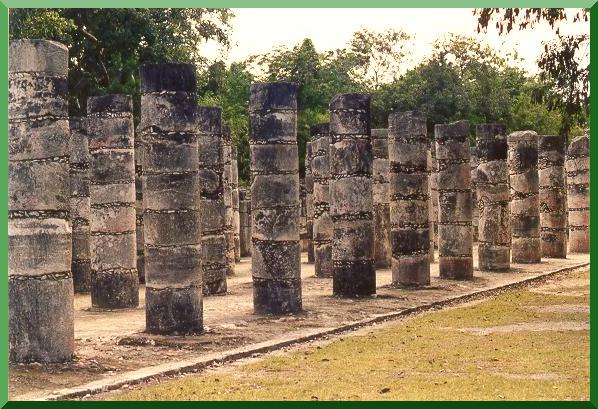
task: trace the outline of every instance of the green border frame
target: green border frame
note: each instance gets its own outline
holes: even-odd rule
[[[548,7],[591,8],[591,14],[598,11],[598,3],[594,4],[592,0],[571,0],[567,1],[547,0],[454,0],[450,3],[445,0],[371,0],[366,3],[361,0],[294,0],[283,2],[279,0],[169,0],[169,7],[199,7],[276,8],[362,8],[367,3],[367,8],[454,8],[497,7]],[[54,402],[8,402],[8,330],[8,300],[8,279],[5,275],[0,281],[0,343],[0,370],[0,407],[13,408],[38,407],[42,405],[56,406],[91,405],[98,407],[116,408],[124,405],[130,408],[143,408],[149,405],[158,408],[169,408],[176,406],[244,407],[252,408],[277,407],[280,402],[112,402],[82,401]],[[510,401],[474,402],[441,402],[437,401],[411,402],[283,402],[286,407],[292,409],[308,406],[329,407],[349,409],[372,405],[390,408],[397,405],[410,407],[455,409],[465,407],[472,407],[482,404],[487,408],[526,408],[539,407],[543,409],[578,408],[598,408],[598,381],[591,376],[597,373],[598,363],[598,353],[590,352],[590,401],[564,402]],[[8,101],[8,8],[59,7],[63,8],[90,7],[132,7],[159,8],[165,6],[162,0],[90,0],[82,7],[81,0],[0,0],[0,101]],[[8,110],[6,104],[0,113],[0,162],[0,190],[2,197],[0,201],[0,213],[8,214]],[[598,308],[591,303],[590,324],[591,346],[598,346]],[[7,236],[0,235],[0,259],[8,272],[8,257]],[[598,45],[590,43],[590,63],[598,62]],[[590,35],[598,34],[598,19],[590,20]],[[0,227],[8,232],[8,217],[0,219]],[[591,226],[598,225],[598,212],[591,214]],[[598,289],[598,279],[591,281],[591,292],[596,293]],[[594,70],[590,75],[590,82],[598,83],[598,74]],[[592,104],[590,117],[598,115],[598,107]],[[598,166],[598,156],[591,160],[591,168]],[[591,150],[598,149],[598,144],[590,138]],[[592,201],[598,195],[595,191],[591,196]]]

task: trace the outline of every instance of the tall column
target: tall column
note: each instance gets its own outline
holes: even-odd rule
[[[375,264],[376,268],[387,268],[391,266],[392,258],[392,254],[390,240],[390,207],[389,188],[388,129],[372,129],[371,134],[373,157],[373,175],[372,179],[373,187],[374,212],[375,228]]]
[[[90,161],[87,132],[85,118],[71,117],[69,121],[70,127],[70,156],[69,160],[70,170],[70,211],[72,230],[72,262],[71,266],[75,293],[88,293],[91,288],[90,231],[90,218],[89,169]]]
[[[223,158],[221,108],[213,107],[198,107],[197,112],[198,130],[197,128],[199,163],[199,171],[201,230],[202,238],[201,242],[202,254],[203,290],[204,295],[227,293],[227,255],[228,245],[225,233],[225,218],[226,208],[224,200],[224,169]]]
[[[137,268],[139,276],[139,281],[143,284],[145,281],[145,270],[144,247],[143,207],[143,193],[142,170],[142,166],[143,146],[139,137],[137,137],[137,130],[136,133],[134,146],[135,166],[135,173],[136,219],[136,236],[137,258]]]
[[[434,208],[432,204],[432,196],[433,192],[431,180],[434,173],[435,173],[432,155],[432,151],[428,142],[427,157],[427,164],[428,186],[428,213],[429,227],[428,225],[429,233],[429,259],[432,264],[435,260],[435,242],[434,233],[435,215]]]
[[[313,155],[312,148],[312,144],[309,140],[306,144],[305,171],[305,187],[306,193],[305,197],[306,215],[307,250],[308,263],[314,263],[313,229],[314,206],[313,201],[314,184],[312,172],[312,159]]]
[[[472,232],[473,242],[478,242],[479,218],[479,210],[477,204],[478,201],[477,196],[477,171],[479,160],[476,146],[470,148],[471,159],[470,162],[470,167],[472,206]]]
[[[567,196],[565,172],[565,145],[561,136],[540,136],[538,147],[539,200],[540,204],[540,225],[541,253],[542,257],[555,258],[566,258],[567,252]]]
[[[532,131],[518,131],[511,133],[508,137],[508,159],[510,178],[512,249],[512,262],[517,263],[539,263],[541,259],[540,226],[538,163],[538,135]]]
[[[575,137],[568,147],[566,164],[567,178],[567,197],[569,229],[569,251],[579,253],[590,253],[590,247],[590,146],[589,135]]]
[[[226,265],[227,276],[234,276],[235,259],[234,226],[233,192],[232,141],[230,127],[225,127],[222,129],[223,143],[224,176],[225,182],[224,189],[225,217],[225,236],[227,244],[226,257],[227,262]]]
[[[511,232],[509,204],[510,200],[509,179],[509,170],[507,162],[507,139],[504,126],[499,124],[482,124],[476,126],[476,133],[478,160],[476,189],[477,193],[477,206],[479,210],[478,249],[478,266],[480,270],[495,271],[504,271],[510,269],[510,255]]]
[[[201,332],[203,328],[200,197],[196,108],[196,79],[194,66],[189,64],[153,64],[140,66],[141,94],[141,119],[138,129],[144,145],[143,163],[145,264],[146,268],[146,330],[151,333],[176,334]]]
[[[67,92],[68,48],[60,43],[43,40],[16,40],[9,43],[8,145],[9,149],[8,172],[8,321],[9,361],[14,362],[26,362],[30,361],[55,362],[70,360],[74,353],[73,282],[71,271],[72,236],[69,220],[69,133]]]
[[[299,229],[300,219],[297,132],[297,85],[289,82],[253,83],[250,88],[250,126],[252,225],[252,267],[254,308],[257,313],[290,313],[302,310]]]
[[[313,238],[315,273],[316,277],[332,277],[333,268],[332,261],[332,221],[330,217],[330,194],[329,189],[330,169],[329,154],[330,146],[329,123],[314,125],[310,129],[312,148],[312,155],[313,195],[313,205],[314,209],[313,222]]]
[[[394,112],[389,115],[388,146],[390,170],[390,210],[392,251],[393,255],[392,266],[392,281],[394,285],[409,286],[424,286],[430,284],[430,263],[429,248],[430,244],[428,176],[428,148],[426,117],[416,112]]]
[[[432,141],[430,145],[431,161],[431,166],[430,179],[429,179],[431,195],[430,198],[430,206],[432,210],[432,214],[433,224],[430,225],[431,235],[433,236],[434,244],[434,248],[438,248],[438,179],[438,166],[436,156],[436,146],[435,141]]]
[[[239,189],[239,204],[240,226],[240,253],[241,257],[249,257],[251,254],[251,201],[248,189]]]
[[[87,98],[87,124],[91,162],[90,170],[91,234],[91,293],[92,307],[114,309],[136,307],[139,302],[139,281],[136,262],[135,174],[132,99],[127,95],[108,95]]]
[[[233,219],[233,228],[234,250],[234,254],[235,262],[239,262],[241,257],[240,252],[240,217],[239,210],[240,212],[238,177],[238,149],[236,145],[232,144],[231,150],[232,158],[231,156],[232,178],[232,197]]]
[[[330,133],[331,137],[330,154],[330,212],[333,224],[333,244],[332,249],[333,271],[333,294],[343,296],[353,296],[370,295],[376,293],[376,275],[374,261],[374,233],[372,176],[373,166],[370,119],[370,95],[354,93],[336,95],[330,103]]]
[[[448,124],[435,124],[436,153],[438,169],[437,181],[438,187],[438,202],[439,216],[438,237],[440,277],[450,279],[473,279],[473,252],[471,184],[469,135],[469,121],[458,121]]]

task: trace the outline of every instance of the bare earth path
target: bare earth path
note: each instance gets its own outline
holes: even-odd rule
[[[236,275],[229,279],[229,293],[225,296],[205,297],[204,302],[205,335],[190,337],[148,337],[143,334],[144,324],[143,287],[140,291],[141,304],[138,308],[124,311],[90,311],[89,295],[77,295],[75,302],[76,359],[72,363],[56,365],[20,365],[9,368],[9,395],[11,399],[38,399],[54,392],[95,381],[108,382],[129,372],[201,357],[211,354],[286,337],[300,337],[315,331],[330,329],[358,321],[468,294],[535,277],[544,273],[589,262],[589,255],[571,254],[567,260],[548,260],[536,265],[513,265],[513,273],[489,273],[475,272],[476,278],[469,282],[442,280],[438,278],[438,264],[432,264],[432,282],[429,289],[415,290],[390,288],[390,270],[380,270],[377,274],[378,293],[376,297],[353,300],[332,297],[332,280],[313,277],[313,264],[302,263],[304,312],[295,316],[260,316],[253,314],[250,260],[245,258],[236,268]],[[556,290],[548,288],[544,291],[550,293]]]

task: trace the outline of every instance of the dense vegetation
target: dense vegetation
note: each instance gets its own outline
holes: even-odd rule
[[[399,30],[377,32],[364,29],[355,33],[349,43],[341,49],[318,52],[309,38],[291,48],[276,48],[265,54],[227,65],[221,61],[207,61],[199,52],[201,42],[212,39],[226,48],[229,44],[232,12],[226,9],[11,9],[11,38],[48,38],[63,42],[71,48],[71,64],[69,76],[72,115],[84,113],[87,95],[121,92],[133,94],[138,108],[138,67],[141,63],[176,61],[193,63],[197,67],[199,82],[198,95],[201,104],[222,106],[224,119],[231,127],[234,138],[239,147],[240,179],[247,182],[249,171],[248,126],[248,96],[250,83],[255,81],[292,80],[300,85],[298,121],[298,132],[301,164],[311,124],[327,121],[328,102],[335,94],[345,92],[369,92],[372,96],[372,127],[386,127],[388,114],[394,110],[421,110],[427,113],[430,136],[434,124],[467,118],[472,124],[496,121],[504,123],[509,130],[532,129],[545,134],[561,134],[564,138],[580,133],[581,127],[588,126],[589,86],[584,83],[590,67],[571,64],[579,59],[579,48],[566,37],[558,44],[549,44],[539,63],[542,75],[532,76],[508,63],[516,56],[504,55],[473,38],[448,34],[434,43],[432,54],[420,62],[410,62],[412,35]],[[487,28],[492,19],[498,19],[511,28],[515,14],[498,15],[496,9],[477,10],[481,28]],[[561,15],[541,14],[534,21],[546,19],[550,24],[567,18]],[[562,64],[555,66],[550,55],[561,57]],[[587,18],[585,13],[577,21]]]

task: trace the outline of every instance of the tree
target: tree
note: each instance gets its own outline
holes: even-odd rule
[[[85,114],[87,96],[118,92],[133,95],[138,119],[138,70],[140,65],[146,63],[179,62],[193,63],[198,67],[207,62],[200,52],[201,42],[213,40],[226,47],[229,43],[230,21],[233,15],[228,9],[10,9],[10,38],[41,38],[60,41],[69,47],[70,60],[69,71],[69,85],[70,93],[69,108],[71,116]]]

